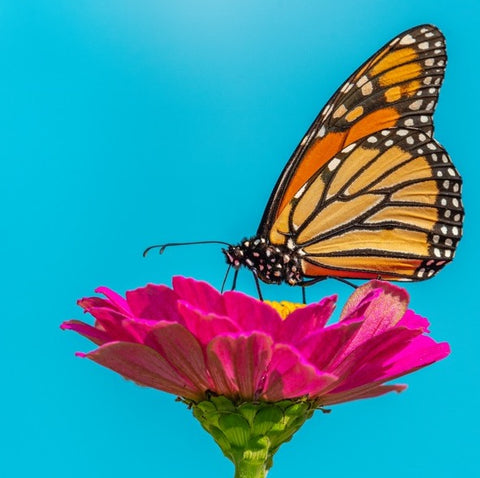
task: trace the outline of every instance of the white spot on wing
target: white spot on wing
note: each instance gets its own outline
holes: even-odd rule
[[[343,152],[349,152],[353,150],[355,148],[356,144],[357,143],[353,143],[349,145],[343,149]]]
[[[323,114],[324,117],[327,117],[330,113],[333,108],[333,104],[327,104],[325,108]]]
[[[364,75],[357,81],[356,85],[359,89],[360,88],[369,81],[368,77]]]
[[[298,199],[299,198],[302,196],[307,187],[307,183],[306,183],[295,193],[294,198]]]
[[[415,43],[416,41],[414,37],[411,36],[413,35],[407,34],[400,40],[400,45],[409,45]]]
[[[317,137],[321,137],[320,138],[325,136],[326,132],[326,130],[325,126],[322,126],[318,132],[317,135]]]
[[[349,82],[347,82],[342,86],[341,91],[345,93],[349,91],[353,86],[353,84]]]
[[[415,111],[419,110],[423,102],[423,100],[416,100],[409,105],[409,109]]]
[[[335,157],[328,163],[328,166],[327,166],[330,171],[334,171],[337,168],[341,161],[340,159]]]
[[[361,91],[364,96],[366,96],[371,94],[373,90],[373,86],[371,81],[370,80],[361,87]]]

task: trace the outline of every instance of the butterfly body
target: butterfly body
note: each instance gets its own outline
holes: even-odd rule
[[[280,284],[284,281],[290,285],[297,285],[303,282],[303,275],[301,271],[301,265],[299,252],[282,245],[273,245],[269,243],[268,239],[256,236],[249,239],[245,239],[238,245],[229,247],[223,251],[227,259],[227,263],[237,270],[243,266],[252,270],[260,280],[266,283],[273,284]]]
[[[461,236],[464,212],[461,200],[461,178],[445,150],[433,137],[433,115],[446,64],[445,40],[439,30],[431,25],[421,25],[399,35],[381,49],[359,68],[332,97],[314,121],[283,170],[271,195],[255,237],[223,250],[229,264],[235,268],[247,267],[261,280],[268,283],[286,282],[291,285],[307,285],[325,277],[418,281],[430,278],[452,259]]]

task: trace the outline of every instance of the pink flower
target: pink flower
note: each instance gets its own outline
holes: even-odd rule
[[[94,327],[75,320],[64,322],[61,328],[75,330],[99,346],[96,350],[79,356],[86,357],[117,372],[141,385],[152,387],[198,402],[212,395],[222,395],[236,402],[249,401],[276,402],[285,399],[305,398],[323,406],[405,390],[405,385],[384,385],[389,381],[440,360],[449,354],[448,343],[437,343],[427,336],[428,321],[407,309],[408,296],[405,290],[385,282],[372,281],[356,289],[344,307],[338,323],[326,325],[335,307],[336,297],[328,297],[319,302],[292,311],[283,319],[275,307],[239,292],[232,291],[221,294],[206,283],[176,276],[172,289],[162,285],[151,285],[127,292],[125,298],[104,287],[97,289],[105,298],[92,297],[80,300],[79,305],[96,318]]]

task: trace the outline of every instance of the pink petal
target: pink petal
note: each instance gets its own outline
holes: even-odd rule
[[[219,335],[236,333],[240,331],[239,327],[227,317],[217,315],[212,313],[208,314],[198,309],[183,301],[178,301],[178,308],[179,312],[182,316],[183,322],[185,326],[197,339],[204,347],[215,337]]]
[[[372,280],[356,289],[350,297],[342,310],[340,319],[341,319],[352,313],[367,295],[379,288],[381,292],[379,296],[373,300],[375,314],[379,316],[386,322],[385,326],[389,327],[396,324],[403,316],[407,308],[409,297],[407,291],[388,282],[376,280]]]
[[[261,387],[262,381],[272,354],[272,337],[259,332],[254,332],[248,335],[219,336],[211,341],[207,348],[208,365],[210,374],[215,385],[214,389],[216,393],[232,397],[240,397],[246,400],[257,400],[257,394]]]
[[[149,285],[126,293],[126,298],[134,316],[159,321],[166,321],[181,322],[181,318],[178,312],[177,307],[178,296],[175,292],[166,286],[162,285],[158,285],[148,284]]]
[[[371,301],[364,313],[365,319],[363,324],[351,342],[345,353],[347,353],[356,348],[364,342],[394,326],[398,323],[405,313],[408,305],[408,295],[405,290],[386,282],[374,280],[357,288],[347,302],[341,314],[341,319],[355,313],[355,308],[363,302],[361,301],[371,293],[379,289],[381,293]]]
[[[143,337],[139,335],[136,327],[132,327],[130,318],[113,309],[105,308],[93,308],[88,311],[96,318],[96,328],[101,328],[109,335],[110,340],[125,341],[142,342]]]
[[[448,343],[444,342],[438,343],[429,337],[422,335],[417,337],[405,348],[394,357],[393,357],[385,364],[389,366],[385,381],[390,380],[399,376],[409,373],[415,370],[426,366],[443,359],[450,354],[450,347]]]
[[[306,396],[313,397],[320,394],[329,386],[334,383],[338,379],[335,375],[327,373],[323,373],[307,362],[296,350],[285,344],[275,344],[274,351],[269,367],[262,398],[268,401],[278,401],[287,398],[295,398]]]
[[[104,331],[89,325],[77,320],[70,320],[63,322],[60,326],[62,330],[72,330],[78,333],[87,338],[97,345],[100,345],[112,340],[108,334]]]
[[[146,346],[140,344],[120,342],[114,342],[101,346],[96,350],[87,354],[82,355],[120,374],[126,378],[134,381],[139,384],[157,389],[187,398],[197,400],[202,397],[202,392],[192,383],[180,376],[174,368],[154,350]]]
[[[202,281],[176,276],[172,280],[173,289],[180,299],[190,303],[193,306],[208,313],[214,313],[218,315],[227,315],[222,296],[219,292],[207,283]]]
[[[183,326],[179,324],[168,322],[161,322],[150,332],[145,341],[145,343],[154,349],[178,371],[178,373],[196,385],[197,388],[204,391],[212,389],[212,384],[208,376],[204,357],[201,346],[192,334]]]
[[[395,334],[388,330],[383,336],[378,336],[371,340],[376,344],[364,354],[360,352],[356,358],[354,353],[341,367],[344,371],[338,370],[334,372],[347,378],[335,391],[341,391],[367,385],[373,385],[393,380],[444,358],[449,354],[450,350],[447,343],[436,343],[429,337],[420,335],[414,336],[415,330],[402,329],[401,333]]]
[[[418,336],[420,331],[402,328],[400,329],[391,329],[380,335],[376,336],[365,342],[348,354],[342,354],[332,365],[328,370],[342,378],[342,384],[339,389],[353,388],[364,384],[378,380],[384,374],[386,366],[385,363],[408,346],[411,340]]]
[[[127,315],[131,315],[131,311],[127,302],[122,296],[107,287],[102,286],[95,289],[95,293],[101,293],[107,297],[111,303],[117,307],[121,311],[122,311]]]
[[[260,332],[254,332],[248,335],[234,335],[217,337],[211,341],[207,348],[208,366],[212,379],[215,384],[215,391],[220,395],[226,395],[232,397],[241,397],[246,400],[256,400],[269,362],[272,355],[272,338]]]
[[[402,318],[397,325],[405,327],[411,329],[419,329],[423,332],[429,332],[428,327],[430,325],[428,320],[422,316],[418,315],[412,310],[407,310]]]
[[[350,321],[345,321],[332,325],[313,334],[309,335],[297,345],[298,349],[305,358],[320,370],[324,371],[331,370],[340,357],[343,356],[346,349],[362,324],[358,318],[356,322]]]
[[[395,384],[393,385],[378,385],[371,387],[366,387],[347,391],[339,393],[332,393],[324,395],[321,399],[322,405],[331,405],[348,402],[349,401],[360,399],[377,397],[393,391],[400,393],[408,387],[402,384]]]
[[[380,395],[382,390],[390,391],[388,387],[400,391],[404,390],[407,387],[402,385],[381,386],[382,383],[392,380],[412,372],[444,358],[449,354],[450,350],[448,343],[436,343],[428,337],[424,336],[418,336],[398,355],[392,361],[392,366],[386,366],[383,375],[379,376],[373,382],[373,380],[358,386],[352,386],[355,378],[352,376],[347,383],[333,389],[331,393],[326,394],[322,399],[322,403],[331,404],[362,398],[367,398]]]
[[[332,313],[335,307],[336,301],[336,296],[325,298],[318,303],[311,304],[305,307],[297,309],[290,314],[282,323],[279,333],[276,339],[280,342],[295,344],[303,340],[310,334],[317,332],[318,329],[322,329],[326,324]]]
[[[89,312],[93,308],[105,308],[109,309],[118,310],[111,302],[105,299],[97,297],[88,297],[77,300],[77,304],[84,309],[84,312]]]
[[[282,324],[282,319],[276,310],[269,305],[254,298],[239,292],[233,291],[224,292],[224,301],[226,309],[226,315],[241,328],[240,329],[247,332],[256,330],[265,332],[274,337]]]
[[[355,305],[347,309],[345,305],[341,312],[340,321],[355,321],[360,318],[364,319],[366,312],[373,301],[381,295],[382,291],[381,289],[377,289],[369,291],[362,297],[358,301]],[[349,300],[352,298],[350,296]]]
[[[144,343],[146,337],[150,331],[160,323],[159,321],[155,320],[142,319],[138,318],[132,319],[126,319],[122,325],[125,330],[128,330],[132,337],[135,342]]]

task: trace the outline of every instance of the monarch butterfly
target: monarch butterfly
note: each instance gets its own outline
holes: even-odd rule
[[[341,280],[380,278],[387,280],[420,281],[431,277],[453,258],[457,244],[461,237],[464,212],[461,200],[461,178],[445,150],[433,137],[432,117],[443,80],[446,62],[445,38],[435,26],[426,24],[415,27],[397,36],[366,61],[337,91],[315,119],[283,170],[272,192],[255,236],[223,249],[228,264],[237,271],[243,265],[253,272],[255,279],[270,283],[306,286],[328,277],[334,277]]]

